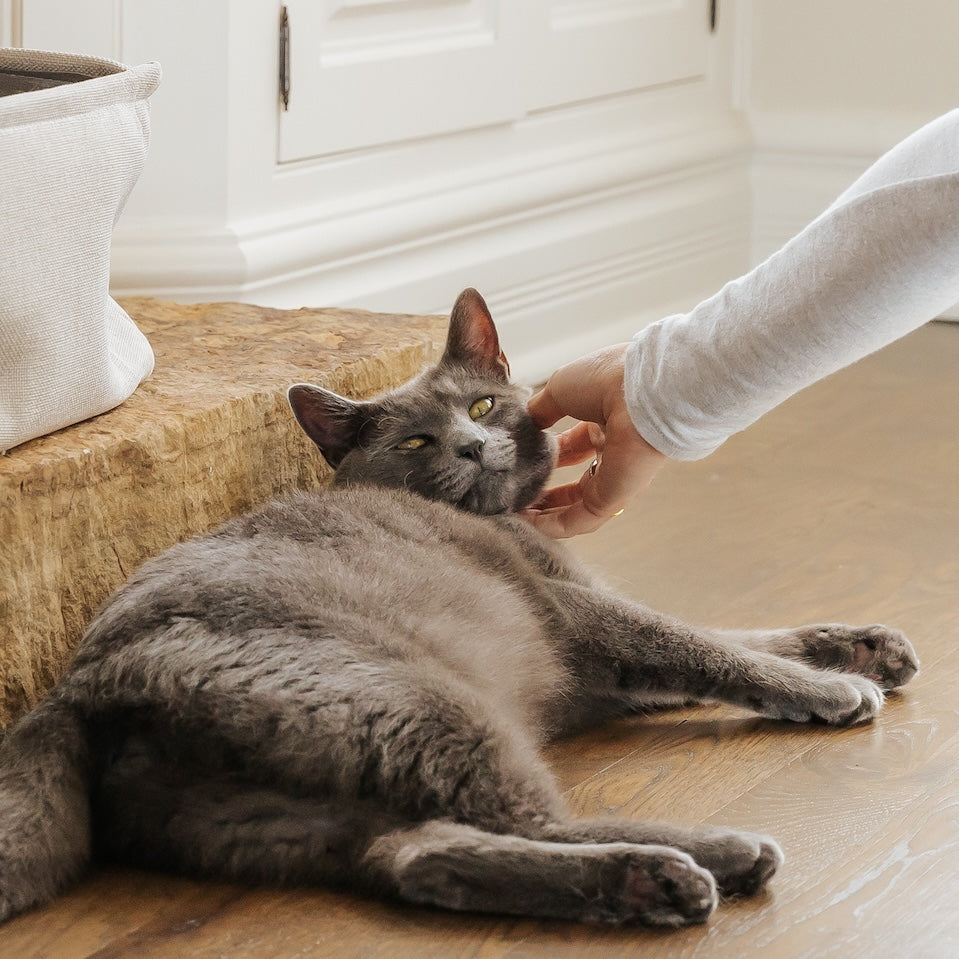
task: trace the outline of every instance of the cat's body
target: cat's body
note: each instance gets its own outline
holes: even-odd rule
[[[871,718],[882,704],[880,686],[859,674],[817,670],[810,665],[872,674],[889,689],[909,680],[918,666],[908,642],[892,629],[831,626],[734,634],[694,629],[618,597],[512,512],[535,499],[552,463],[550,444],[529,422],[520,394],[506,381],[492,325],[477,293],[458,300],[444,361],[412,385],[370,404],[355,404],[308,387],[290,391],[295,413],[338,471],[336,488],[322,495],[297,495],[173,549],[144,566],[99,613],[61,684],[0,746],[0,917],[49,899],[84,869],[93,851],[130,863],[254,881],[334,883],[441,907],[600,921],[642,921],[674,925],[705,920],[722,894],[754,893],[782,861],[772,840],[727,830],[691,830],[659,824],[571,819],[537,749],[543,741],[648,705],[706,698],[736,703],[770,716],[843,725]]]

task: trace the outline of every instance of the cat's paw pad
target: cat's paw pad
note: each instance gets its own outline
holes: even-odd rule
[[[823,668],[833,668],[862,675],[888,690],[903,686],[915,676],[919,669],[919,659],[912,645],[901,631],[879,624],[857,627],[838,624],[824,624],[805,628],[802,637],[805,658],[814,665]]]
[[[692,852],[697,862],[709,870],[715,878],[720,894],[726,898],[754,895],[761,891],[783,863],[784,857],[779,845],[770,837],[736,831],[717,830],[708,834]]]
[[[709,871],[696,864],[690,856],[672,848],[642,847],[625,854],[625,882],[622,901],[623,912],[612,920],[675,927],[705,922],[716,908],[718,897],[715,879]]]

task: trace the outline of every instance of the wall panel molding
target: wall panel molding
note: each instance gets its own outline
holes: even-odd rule
[[[507,122],[523,115],[517,72],[523,56],[520,46],[525,7],[503,0],[412,0],[402,3],[359,2],[330,7],[311,0],[287,0],[291,56],[290,102],[279,118],[279,160],[290,162]]]
[[[475,45],[491,45],[495,42],[498,20],[498,0],[350,0],[329,6],[323,24],[322,34],[311,48],[311,55],[317,55],[325,65],[343,65],[394,59]],[[302,7],[292,7],[291,16],[298,19]]]

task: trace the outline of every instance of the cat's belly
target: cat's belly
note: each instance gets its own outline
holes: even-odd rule
[[[420,681],[447,686],[451,694],[481,702],[535,728],[541,725],[542,710],[562,691],[565,675],[536,611],[504,569],[464,560],[462,551],[443,543],[395,538],[359,554],[320,542],[263,541],[193,544],[193,569],[173,577],[162,567],[118,595],[100,616],[76,660],[88,689],[96,688],[99,705],[158,706],[184,701],[214,685],[261,696],[282,695],[284,688],[310,687],[312,697],[335,696],[340,677],[360,667],[378,675],[395,667],[394,681],[413,687]]]

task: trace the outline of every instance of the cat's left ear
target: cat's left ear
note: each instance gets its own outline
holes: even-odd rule
[[[478,368],[503,380],[509,379],[509,364],[500,347],[497,332],[490,313],[482,296],[474,288],[463,291],[456,300],[451,314],[449,331],[442,362],[458,364],[470,368]]]
[[[325,389],[308,384],[296,384],[288,388],[287,396],[295,417],[310,439],[316,444],[331,467],[335,470],[349,451],[356,445],[365,419],[363,412],[366,404],[356,402]]]

